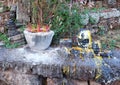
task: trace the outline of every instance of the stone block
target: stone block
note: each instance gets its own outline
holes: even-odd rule
[[[23,74],[17,73],[19,74],[15,73],[14,73],[10,71],[5,71],[7,72],[0,72],[0,80],[4,83],[6,84],[4,85],[42,85],[42,81],[40,81],[42,77],[37,76],[39,75],[33,75]],[[1,84],[0,83],[0,85],[1,85]]]
[[[100,17],[104,17],[102,18],[107,19],[113,17],[119,17],[120,15],[120,11],[115,8],[111,8],[113,9],[108,9],[104,10],[100,13]]]
[[[22,0],[22,3],[18,3],[16,4],[17,6],[16,15],[18,16],[16,17],[17,21],[22,22],[30,22],[29,11],[30,13],[30,5],[29,7],[30,3],[27,1],[29,0]],[[25,4],[26,4],[26,5],[25,6]]]
[[[17,35],[9,37],[10,40],[13,41],[19,40],[23,38],[24,38],[24,34],[17,34]]]
[[[88,85],[88,82],[86,81],[82,81],[69,79],[64,79],[66,78],[60,79],[54,78],[52,79],[48,78],[47,81],[47,85]]]
[[[90,81],[90,85],[102,85],[93,81]]]
[[[19,45],[25,45],[26,44],[25,39],[19,39],[21,40],[12,41],[11,43],[15,44],[15,43]]]
[[[59,43],[61,47],[72,47],[72,40],[68,38],[64,39],[60,39]]]
[[[111,8],[116,7],[117,7],[117,1],[115,0],[107,0],[108,2],[108,7],[113,7]]]

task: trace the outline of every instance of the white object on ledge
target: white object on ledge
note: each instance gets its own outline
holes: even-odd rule
[[[54,34],[54,31],[49,30],[51,31],[48,32],[41,32],[33,33],[26,30],[24,32],[25,37],[29,47],[33,50],[37,50],[38,51],[47,49],[50,45]]]

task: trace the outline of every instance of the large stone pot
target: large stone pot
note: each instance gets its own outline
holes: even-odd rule
[[[38,51],[47,49],[50,45],[53,37],[54,33],[53,31],[45,32],[41,32],[33,33],[26,30],[24,32],[25,37],[29,47],[33,50],[38,50]]]

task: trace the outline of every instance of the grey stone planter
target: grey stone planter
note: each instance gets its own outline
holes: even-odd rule
[[[54,33],[53,31],[46,32],[42,32],[32,33],[26,30],[25,29],[24,33],[28,46],[33,50],[38,50],[38,51],[47,49],[50,45],[53,37]]]

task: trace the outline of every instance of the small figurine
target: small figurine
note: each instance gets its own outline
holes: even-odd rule
[[[90,30],[83,29],[82,28],[76,37],[77,45],[73,47],[69,48],[64,48],[68,50],[66,51],[70,54],[71,52],[72,54],[76,51],[79,51],[80,57],[81,58],[83,59],[83,56],[80,56],[86,53],[92,53],[93,55],[93,57],[110,57],[109,53],[105,52],[107,53],[101,51],[101,45],[99,40],[95,41],[92,41],[91,33]]]
[[[67,46],[64,47],[68,55],[69,53],[70,55],[76,57],[80,57],[83,61],[85,57],[92,57],[95,63],[95,64],[97,67],[96,72],[97,70],[96,74],[95,79],[99,79],[97,78],[101,77],[102,73],[101,67],[103,62],[103,57],[110,58],[112,56],[112,52],[105,52],[103,51],[102,53],[101,45],[99,40],[95,41],[92,40],[92,38],[90,30],[83,29],[81,30],[80,31],[76,37],[76,44],[77,42],[76,46],[67,47]]]

